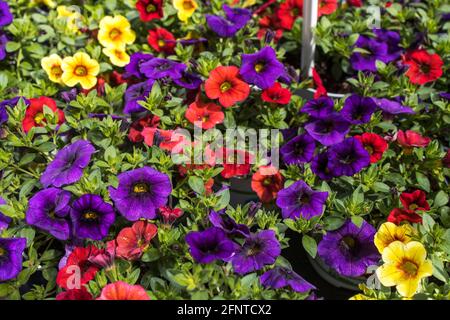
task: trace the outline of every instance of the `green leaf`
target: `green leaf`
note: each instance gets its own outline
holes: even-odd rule
[[[302,240],[302,244],[304,248],[308,253],[311,257],[315,258],[317,253],[317,244],[314,238],[311,237],[307,235],[303,235]]]
[[[204,194],[205,193],[205,189],[203,181],[200,177],[195,176],[191,176],[188,181],[189,185],[194,192],[200,195]]]
[[[354,224],[359,228],[361,228],[362,224],[363,224],[364,220],[362,217],[358,216],[353,216],[352,215],[351,220],[353,223]]]
[[[17,42],[9,41],[8,43],[7,41],[6,47],[6,51],[9,53],[16,51],[20,48],[21,44]]]
[[[435,223],[435,222],[432,217],[428,214],[424,213],[422,216],[422,223],[425,230],[429,232],[432,230]]]
[[[390,192],[390,188],[387,184],[380,182],[375,182],[373,185],[373,190],[379,192],[386,193]]]
[[[345,221],[346,220],[341,217],[333,216],[328,216],[323,219],[324,225],[325,230],[329,231],[336,230],[341,227],[344,223]]]
[[[146,251],[143,255],[141,259],[144,262],[152,262],[157,260],[160,258],[160,254],[158,249],[154,247],[152,247]]]
[[[434,200],[433,206],[437,208],[439,208],[447,204],[449,200],[449,196],[442,190],[438,192]]]
[[[419,172],[416,172],[416,177],[418,184],[420,188],[427,192],[430,192],[430,183],[428,178],[423,174]]]

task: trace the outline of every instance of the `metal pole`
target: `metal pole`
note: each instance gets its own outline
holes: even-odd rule
[[[313,28],[315,28],[317,24],[318,16],[318,0],[304,0],[303,5],[303,15],[302,38],[301,67],[301,71],[303,78],[306,78],[312,76],[312,68],[314,67],[314,63],[315,43],[313,33]]]

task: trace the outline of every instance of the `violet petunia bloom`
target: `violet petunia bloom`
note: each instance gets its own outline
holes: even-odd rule
[[[292,270],[284,267],[276,267],[267,271],[260,276],[260,282],[263,286],[267,288],[278,289],[288,287],[290,287],[293,291],[301,293],[305,293],[311,290],[315,290],[317,288],[311,284],[304,279],[298,274]]]
[[[131,55],[129,64],[125,66],[124,78],[136,77],[136,78],[140,79],[144,79],[145,77],[143,73],[142,73],[140,69],[142,64],[154,58],[154,56],[150,54],[140,53],[142,52],[136,52]]]
[[[446,99],[446,100],[450,100],[450,93],[445,92],[441,92],[439,95],[440,97]]]
[[[0,103],[0,125],[1,125],[7,122],[9,118],[8,115],[6,108],[14,108],[21,98],[27,107],[30,103],[30,101],[24,97],[20,96],[16,96],[16,97],[10,99],[4,100]]]
[[[13,16],[10,10],[8,3],[0,0],[0,27],[3,27],[12,23],[13,19]]]
[[[1,212],[0,213],[0,231],[4,229],[8,228],[8,227],[12,220],[10,217],[6,216]],[[0,199],[0,205],[6,205],[7,203],[1,196]]]
[[[314,119],[312,121],[305,125],[305,129],[311,136],[313,138],[320,143],[325,146],[330,146],[343,141],[346,135],[350,129],[350,123],[346,120],[337,112],[334,112],[325,117]]]
[[[172,189],[169,177],[167,175],[147,166],[118,174],[118,179],[119,183],[117,188],[109,187],[110,196],[119,212],[130,221],[135,221],[141,218],[149,219],[153,219],[157,217],[156,210],[160,207],[166,205]]]
[[[364,124],[370,122],[371,117],[377,108],[375,101],[369,97],[362,97],[356,94],[354,94],[346,98],[341,114],[343,118],[352,124],[356,125],[359,124]]]
[[[356,47],[366,50],[368,53],[355,52],[351,55],[350,59],[351,65],[354,70],[361,71],[368,71],[377,72],[376,61],[377,60],[387,63],[391,61],[388,52],[388,44],[379,42],[375,39],[360,35],[358,39],[355,44]]]
[[[73,226],[74,235],[78,238],[83,239],[102,240],[108,235],[109,229],[115,220],[115,214],[113,206],[103,201],[102,196],[91,194],[85,194],[73,202],[70,214]]]
[[[284,74],[285,69],[282,63],[277,60],[276,53],[272,47],[266,46],[258,52],[251,54],[242,54],[242,65],[240,69],[240,73],[244,81],[257,86],[262,89],[270,88],[280,76]]]
[[[388,48],[387,50],[386,63],[396,60],[401,57],[402,50],[399,45],[401,40],[400,34],[398,32],[389,30],[381,29],[372,29],[375,35],[377,40],[382,43],[386,43]]]
[[[370,156],[369,154],[360,141],[352,137],[351,137],[338,144],[332,146],[329,151],[330,152],[329,169],[335,177],[344,176],[352,176],[360,171],[364,168],[370,165]]]
[[[411,108],[402,104],[402,100],[404,100],[400,97],[396,97],[392,100],[384,98],[378,99],[374,99],[377,106],[377,107],[381,109],[384,113],[392,115],[403,114],[415,114],[415,111]]]
[[[319,118],[328,116],[329,114],[333,112],[334,106],[334,100],[328,97],[318,97],[320,98],[310,100],[306,102],[304,106],[300,109],[301,112],[306,113],[315,118]]]
[[[52,186],[59,187],[77,182],[79,181],[83,174],[83,170],[89,163],[92,155],[95,151],[95,149],[89,141],[85,140],[79,140],[59,150],[54,159],[47,167],[41,177],[40,181],[45,187]]]
[[[23,252],[26,246],[26,238],[0,238],[0,283],[6,281],[13,279],[19,274],[22,269],[23,256]]]
[[[238,8],[232,8],[226,5],[223,5],[223,9],[225,13],[226,18],[219,16],[207,14],[206,16],[206,20],[209,27],[212,30],[221,37],[233,37],[238,31],[244,27],[251,18],[251,11],[246,9]]]
[[[329,161],[330,157],[329,152],[323,152],[321,153],[316,155],[312,160],[311,165],[311,169],[313,173],[323,180],[331,180],[334,176],[330,170],[329,165]]]
[[[302,217],[306,219],[310,219],[314,216],[321,215],[324,209],[325,204],[328,197],[328,192],[316,191],[310,188],[303,180],[300,180],[287,187],[278,192],[276,203],[278,207],[282,209],[282,217],[285,219],[295,219]]]
[[[175,79],[173,80],[175,84],[179,86],[190,90],[194,90],[198,88],[202,83],[202,79],[200,77],[195,74],[184,72],[183,72],[181,78]]]
[[[140,101],[145,101],[151,91],[154,81],[155,80],[148,80],[143,82],[131,85],[127,89],[125,93],[125,104],[123,112],[127,114],[146,111],[147,110],[138,103]]]
[[[71,194],[67,191],[52,187],[47,189],[44,189],[36,193],[29,201],[28,209],[26,213],[26,220],[27,224],[37,227],[50,233],[56,238],[60,240],[67,240],[70,236],[70,231],[69,222],[64,218],[69,214],[70,210],[69,204],[71,196]]]
[[[8,39],[5,34],[0,34],[0,61],[5,59],[6,55],[6,45],[8,41]]]
[[[236,221],[226,214],[224,210],[217,211],[211,211],[209,215],[209,219],[212,225],[221,229],[225,231],[227,235],[232,236],[242,236],[246,237],[251,233],[247,225],[243,224],[237,224]]]
[[[297,165],[309,162],[312,160],[316,146],[315,141],[309,134],[305,133],[294,138],[289,141],[279,149],[282,157],[285,164],[290,165]]]
[[[367,267],[378,264],[380,256],[373,242],[376,229],[364,220],[361,228],[358,227],[349,220],[347,220],[342,227],[334,231],[328,231],[321,241],[318,246],[318,255],[325,263],[337,271],[341,275],[351,277],[357,277],[365,274]]]
[[[242,247],[238,248],[231,260],[235,272],[239,274],[245,274],[262,269],[266,265],[270,265],[274,264],[276,260],[281,253],[281,247],[274,230],[264,230],[257,233],[252,234],[247,237]]]
[[[76,99],[78,94],[78,92],[77,88],[73,88],[71,89],[66,91],[62,91],[60,94],[61,98],[66,102],[68,103]]]
[[[189,252],[196,262],[205,264],[210,263],[216,260],[225,260],[230,258],[234,253],[237,245],[227,237],[225,231],[220,228],[212,227],[211,228],[201,231],[194,232],[192,231],[187,234],[185,238],[186,243],[189,245]]]
[[[141,64],[140,71],[149,79],[155,80],[160,79],[167,77],[173,79],[171,80],[182,78],[184,71],[188,68],[185,64],[177,62],[172,60],[160,58],[154,58],[150,60]]]

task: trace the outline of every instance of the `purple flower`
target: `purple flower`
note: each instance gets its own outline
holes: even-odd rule
[[[329,168],[329,152],[322,152],[314,157],[312,160],[311,165],[311,169],[313,173],[317,175],[320,179],[325,180],[330,180],[334,177],[332,173]]]
[[[212,30],[221,37],[233,37],[238,31],[244,27],[251,18],[251,11],[246,9],[236,8],[233,9],[226,5],[223,5],[223,9],[225,12],[226,18],[219,16],[206,14],[206,20],[209,27]]]
[[[309,162],[312,160],[316,146],[315,141],[309,134],[305,133],[294,138],[281,147],[280,152],[282,156],[284,162],[288,165],[294,164],[298,165],[304,163]]]
[[[117,188],[109,187],[109,193],[117,209],[124,217],[130,221],[135,221],[141,218],[150,219],[156,218],[156,210],[160,207],[166,205],[167,201],[172,189],[169,177],[167,175],[147,166],[140,168],[125,172],[118,175],[118,179],[119,183]]]
[[[328,97],[319,97],[321,98],[314,99],[307,101],[300,111],[306,113],[315,118],[319,118],[328,116],[329,114],[333,112],[334,104],[334,100]]]
[[[210,263],[216,260],[224,260],[230,258],[233,254],[237,245],[229,239],[227,237],[226,233],[221,229],[216,227],[212,227],[203,231],[193,232],[189,232],[184,239],[189,246],[190,253],[196,262],[201,263]]]
[[[140,69],[142,64],[154,58],[154,56],[150,54],[140,53],[142,52],[135,52],[137,53],[133,53],[130,57],[130,61],[129,63],[125,68],[124,78],[129,78],[134,76],[135,77],[139,79],[143,79],[144,78],[144,74],[142,73]]]
[[[173,80],[175,84],[182,87],[190,90],[194,90],[198,88],[202,83],[202,82],[201,78],[196,75],[191,73],[183,72],[181,78]]]
[[[103,201],[103,200],[99,195],[89,194],[85,194],[73,202],[70,214],[73,225],[74,234],[77,238],[84,239],[101,240],[107,236],[109,229],[115,220],[115,215],[113,207],[109,204]]]
[[[177,62],[172,60],[160,58],[154,58],[150,60],[141,64],[140,70],[147,78],[155,80],[167,77],[171,78],[172,80],[182,78],[183,74],[187,67],[185,64]]]
[[[399,45],[401,38],[398,32],[382,29],[373,29],[374,34],[376,35],[376,39],[381,43],[386,43],[388,47],[387,54],[385,62],[390,62],[396,60],[401,57],[402,50]]]
[[[344,140],[346,134],[349,132],[350,126],[349,122],[344,119],[339,113],[334,112],[325,117],[315,119],[307,124],[305,126],[305,130],[316,140],[322,144],[326,146],[330,146],[334,144],[338,143]]]
[[[276,203],[278,207],[282,209],[282,217],[285,219],[289,218],[291,219],[295,219],[301,216],[306,219],[310,219],[314,216],[321,215],[324,209],[325,203],[328,197],[328,192],[315,191],[308,186],[303,180],[299,180],[288,187],[283,189],[278,193]]]
[[[356,94],[354,94],[345,99],[343,110],[342,108],[341,113],[343,118],[352,124],[362,124],[370,122],[371,117],[377,108],[374,99],[367,97],[362,97]]]
[[[262,89],[266,89],[272,86],[279,77],[285,73],[285,69],[282,63],[277,60],[276,53],[272,47],[266,46],[258,52],[253,54],[242,54],[242,65],[240,71],[240,73],[244,81],[257,86]]]
[[[379,99],[374,99],[377,106],[385,113],[393,115],[400,114],[415,114],[414,110],[407,106],[402,105],[402,100],[404,100],[400,97],[395,97],[397,98],[392,98],[395,100],[390,100],[385,98]]]
[[[10,10],[8,3],[3,1],[0,1],[0,27],[3,27],[10,24],[13,20],[13,16]]]
[[[52,186],[59,187],[77,182],[83,176],[83,170],[89,163],[92,155],[95,151],[95,149],[89,141],[85,140],[79,140],[59,150],[54,159],[47,167],[41,177],[40,181],[45,187]]]
[[[352,176],[359,172],[370,164],[370,156],[366,149],[365,149],[360,141],[352,137],[346,139],[342,142],[338,144],[332,146],[330,150],[329,169],[334,176],[337,177],[345,175],[346,176]]]
[[[24,250],[26,246],[26,238],[0,238],[0,282],[2,282],[15,278],[19,273],[22,269],[22,263],[23,259],[22,255]]]
[[[364,36],[360,35],[358,39],[355,44],[356,47],[366,50],[369,53],[355,52],[351,55],[350,60],[352,66],[354,70],[361,71],[370,71],[375,72],[377,71],[376,64],[376,59],[386,63],[390,61],[390,58],[388,54],[388,44],[379,42],[374,39]]]
[[[0,231],[4,229],[8,228],[8,226],[12,220],[10,217],[6,216],[1,212],[0,213]],[[0,197],[0,205],[6,205],[7,203],[4,199]]]
[[[301,276],[290,269],[282,267],[276,267],[260,275],[260,282],[263,286],[267,288],[278,289],[286,287],[290,287],[294,292],[304,293],[317,288],[311,284],[301,277]]]
[[[227,235],[234,236],[248,236],[250,233],[248,226],[244,224],[237,224],[234,219],[233,219],[222,210],[218,212],[212,210],[209,215],[209,219],[213,226],[217,227],[225,231]]]
[[[6,108],[8,107],[10,108],[14,108],[22,97],[24,103],[28,106],[30,102],[29,101],[29,100],[24,97],[20,96],[15,97],[10,99],[4,100],[0,103],[0,126],[8,121],[8,114]]]
[[[450,93],[442,92],[438,95],[441,97],[447,100],[450,100]]]
[[[72,88],[72,89],[65,91],[64,91],[60,93],[61,97],[64,101],[68,103],[76,99],[78,92],[77,88]]]
[[[150,93],[154,82],[154,80],[148,80],[143,82],[131,85],[127,89],[125,93],[125,104],[123,112],[127,114],[131,114],[132,113],[145,111],[146,109],[137,102],[141,101],[145,101],[147,97]]]
[[[26,220],[27,224],[35,226],[48,232],[58,239],[61,240],[67,240],[70,236],[70,229],[68,221],[64,219],[69,213],[70,209],[69,205],[71,194],[67,191],[51,187],[52,188],[45,189],[38,192],[30,199],[27,212],[26,213]]]
[[[373,265],[377,265],[379,261],[380,256],[373,242],[376,231],[374,227],[364,221],[360,229],[348,219],[345,224],[337,230],[333,231],[328,231],[318,246],[318,253],[321,259],[328,265],[337,271],[340,275],[351,277],[357,277],[363,275],[366,271],[367,267]]]
[[[4,59],[5,59],[6,55],[6,45],[8,41],[8,39],[5,34],[0,34],[0,61]],[[0,13],[1,15],[1,11]]]
[[[249,235],[245,240],[244,244],[237,250],[231,261],[235,272],[239,274],[244,274],[261,269],[266,265],[274,264],[281,251],[281,247],[279,241],[277,240],[275,232],[272,230],[265,230]]]

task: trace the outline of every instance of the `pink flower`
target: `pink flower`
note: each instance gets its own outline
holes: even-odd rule
[[[117,243],[116,252],[117,256],[121,257],[128,260],[134,260],[139,258],[143,253],[150,245],[151,239],[155,237],[157,233],[157,226],[147,221],[141,221],[136,222],[130,227],[125,228],[120,231],[117,237],[116,242]]]
[[[111,284],[106,285],[102,290],[101,295],[96,300],[150,300],[149,296],[143,287],[139,285],[131,285],[125,282],[119,281]]]
[[[397,140],[400,145],[405,148],[420,147],[422,148],[427,146],[430,143],[431,139],[423,136],[416,132],[411,130],[407,130],[406,132],[399,130],[397,136]]]

